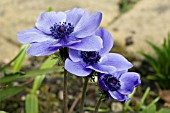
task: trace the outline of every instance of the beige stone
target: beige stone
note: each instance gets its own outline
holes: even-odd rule
[[[137,51],[140,50],[146,51],[148,53],[153,53],[152,49],[148,45],[145,40],[149,40],[158,45],[161,45],[165,36],[166,38],[169,31],[170,33],[170,0],[140,0],[131,10],[120,17],[116,22],[112,23],[109,27],[109,31],[111,31],[113,36],[115,40],[117,40],[123,44],[125,44],[125,39],[128,37],[132,37],[132,39],[134,42],[135,43],[131,46],[128,46],[127,49],[130,52],[134,53],[140,57],[139,54],[136,54]]]

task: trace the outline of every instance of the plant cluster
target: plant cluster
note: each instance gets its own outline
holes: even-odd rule
[[[153,75],[149,75],[148,74],[147,79],[152,80],[156,80],[159,84],[162,89],[170,89],[169,80],[170,82],[170,34],[168,34],[168,38],[165,38],[163,43],[161,47],[160,47],[153,43],[149,41],[146,42],[151,46],[154,51],[156,56],[153,56],[149,54],[144,52],[140,52],[151,65],[155,72],[155,74]]]
[[[54,54],[55,56],[57,51],[59,51],[60,56],[64,64],[64,91],[63,95],[64,99],[64,113],[68,113],[67,82],[68,82],[67,77],[73,75],[85,78],[81,100],[80,105],[80,113],[83,113],[84,102],[89,79],[90,77],[97,76],[98,80],[98,85],[100,89],[104,92],[97,103],[95,109],[95,113],[97,113],[101,103],[104,98],[111,97],[109,98],[117,101],[126,102],[130,99],[128,95],[132,93],[135,87],[136,87],[141,83],[139,74],[134,72],[127,72],[133,66],[126,58],[119,54],[115,53],[109,53],[113,45],[113,40],[111,34],[107,30],[103,28],[99,28],[100,24],[102,20],[102,12],[95,12],[90,15],[90,11],[79,8],[75,8],[64,12],[59,12],[51,11],[42,13],[38,18],[36,23],[34,27],[29,29],[25,30],[19,32],[17,38],[18,41],[24,44],[29,44],[29,47],[24,49],[27,54],[34,56],[45,56]],[[31,93],[27,95],[26,106],[26,113],[38,113],[37,105],[33,106],[33,110],[31,103],[37,103],[36,91],[40,86],[42,81],[45,77],[45,75],[40,75],[35,78],[33,87]],[[47,59],[48,61],[43,63],[48,63],[48,66],[44,65],[40,66],[41,71],[49,71],[48,68],[52,68],[56,69],[55,65],[57,60],[53,60],[52,62]],[[14,69],[17,73],[14,79],[20,78],[19,69]],[[21,65],[19,59],[17,64]],[[24,73],[24,78],[28,73]],[[1,70],[5,70],[4,66]],[[1,83],[3,82],[1,79]]]

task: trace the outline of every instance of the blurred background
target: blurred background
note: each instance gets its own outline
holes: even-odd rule
[[[103,17],[101,26],[107,29],[112,35],[115,44],[111,52],[117,52],[122,54],[135,65],[131,70],[140,73],[142,81],[142,83],[140,87],[136,89],[136,92],[131,102],[125,105],[122,103],[111,101],[107,101],[102,105],[103,111],[101,112],[112,113],[113,111],[122,112],[130,112],[155,113],[156,111],[147,111],[148,109],[161,110],[161,108],[168,108],[165,110],[156,112],[159,113],[170,113],[169,109],[170,107],[170,56],[170,36],[167,38],[170,31],[170,0],[0,0],[0,66],[2,67],[9,62],[19,53],[21,45],[16,39],[17,35],[17,32],[33,27],[39,15],[51,7],[55,11],[65,11],[77,7],[92,11],[92,12],[99,11],[103,13]],[[62,111],[62,101],[62,77],[60,76],[62,72],[52,73],[52,76],[46,78],[43,82],[43,84],[37,94],[39,98],[39,113],[61,113]],[[26,84],[28,85],[25,91],[21,91],[9,96],[4,98],[1,94],[5,94],[6,93],[0,92],[0,109],[12,113],[24,113],[25,101],[26,95],[31,88],[35,77],[19,81],[10,81],[10,87]],[[33,69],[38,69],[46,59],[46,57],[34,58],[36,57],[27,56],[22,65],[22,68],[17,70],[18,71],[29,71]],[[69,106],[71,107],[73,102],[78,102],[77,97],[79,97],[79,93],[74,92],[81,92],[82,82],[84,80],[77,81],[76,77],[69,78],[73,81],[68,85],[73,88],[69,90],[70,96]],[[97,89],[95,89],[94,85],[91,81],[89,88],[89,92],[87,95],[87,100],[84,106],[94,106],[97,94]],[[5,91],[4,84],[9,86],[9,82],[0,81],[0,91],[4,91]],[[4,67],[2,71],[4,72],[9,71],[12,67]],[[92,113],[93,109],[86,107],[86,113]],[[78,105],[77,107],[73,106],[72,113],[77,113]],[[0,73],[0,79],[5,78],[6,74]],[[8,76],[13,74],[9,73]],[[16,71],[13,67],[13,71]]]
[[[170,29],[170,0],[85,0],[27,0],[1,0],[0,3],[0,51],[1,53],[0,58],[0,62],[4,62],[6,63],[15,56],[18,52],[20,45],[16,40],[17,32],[30,28],[35,25],[36,20],[39,15],[51,6],[55,11],[63,11],[68,10],[75,7],[78,7],[95,12],[93,11],[99,11],[103,13],[103,18],[101,26],[106,28],[112,33],[113,39],[119,42],[123,45],[125,45],[126,41],[130,41],[134,44],[125,48],[129,51],[136,54],[136,51],[143,50],[149,52],[153,52],[145,42],[146,39],[151,41],[159,45],[163,43],[163,38],[167,36],[167,34]]]

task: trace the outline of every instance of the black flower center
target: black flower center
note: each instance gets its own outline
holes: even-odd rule
[[[119,80],[118,80],[114,77],[111,75],[105,75],[105,77],[103,79],[104,82],[107,87],[112,91],[116,91],[120,88],[120,84]]]
[[[59,39],[68,37],[68,35],[70,35],[74,30],[73,24],[72,26],[71,23],[67,23],[65,22],[61,23],[61,21],[59,24],[57,23],[54,24],[50,29],[52,37],[56,38],[54,39]]]
[[[96,63],[100,60],[101,56],[100,57],[99,52],[93,51],[81,51],[80,53],[81,55],[81,59],[82,57],[83,61],[89,65],[92,65]]]

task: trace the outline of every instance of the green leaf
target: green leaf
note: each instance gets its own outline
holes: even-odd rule
[[[146,78],[149,80],[157,80],[157,77],[153,75],[148,75]]]
[[[150,91],[150,87],[147,87],[146,91],[145,91],[144,95],[143,95],[139,105],[138,109],[141,109],[144,104],[144,102]]]
[[[158,65],[158,64],[155,58],[150,55],[143,52],[144,51],[139,51],[140,54],[144,56],[147,61],[148,59],[148,61],[152,66],[155,70],[157,72],[159,72]]]
[[[170,109],[168,108],[161,108],[160,110],[155,113],[170,113]]]
[[[161,49],[153,43],[152,42],[147,40],[147,43],[153,48],[157,55],[161,56],[162,52],[162,49]]]
[[[130,107],[129,103],[130,105],[131,100],[129,100],[129,101],[125,103],[124,111],[125,110],[129,109],[132,113],[133,112],[135,111]],[[136,92],[136,87],[130,95],[128,95],[129,98],[133,98],[134,93]]]
[[[54,8],[50,7],[46,10],[46,12],[50,12],[54,10],[52,9]]]
[[[160,73],[157,73],[157,76],[161,79],[166,79],[165,76]]]
[[[95,111],[95,108],[93,107],[84,107],[84,110],[93,111]],[[109,109],[103,109],[101,108],[97,111],[100,112],[105,112],[107,113],[111,110]]]
[[[22,73],[23,76],[19,76],[20,74],[19,73],[15,75],[11,76],[7,76],[0,79],[0,84],[5,83],[7,83],[19,80],[24,79],[31,77],[35,77],[40,75],[43,74],[48,74],[46,73],[50,74],[48,73],[59,72],[63,72],[63,71],[62,67],[52,67],[54,68],[46,69],[35,70],[24,72],[26,73]]]
[[[8,112],[2,111],[0,111],[0,113],[6,113]]]
[[[41,66],[40,69],[45,69],[52,68],[58,61],[58,59],[53,59],[50,57],[49,56]],[[42,83],[42,82],[45,77],[45,75],[42,75],[38,76],[35,78],[33,87],[31,92],[34,94],[35,94],[38,89]]]
[[[20,52],[22,53],[15,59],[12,69],[12,70],[16,72],[20,71],[21,68],[23,63],[26,56],[26,51],[29,46],[27,45],[23,45],[21,48]]]
[[[53,59],[50,57],[48,57],[41,66],[40,69],[44,69],[51,68],[58,62],[58,59],[57,58]]]
[[[17,94],[26,88],[24,87],[26,86],[21,86],[23,87],[9,87],[8,89],[8,87],[1,91],[0,92],[0,101],[4,100],[5,99],[9,98]]]
[[[160,97],[158,97],[154,99],[148,106],[151,106],[155,104],[159,101]]]
[[[38,113],[38,100],[36,95],[32,94],[28,94],[26,98],[26,113]]]
[[[45,75],[42,75],[38,76],[35,78],[33,87],[31,93],[36,94],[36,92],[40,86],[45,77]]]
[[[148,106],[140,113],[155,113],[156,111],[156,105],[154,103],[152,106]]]

